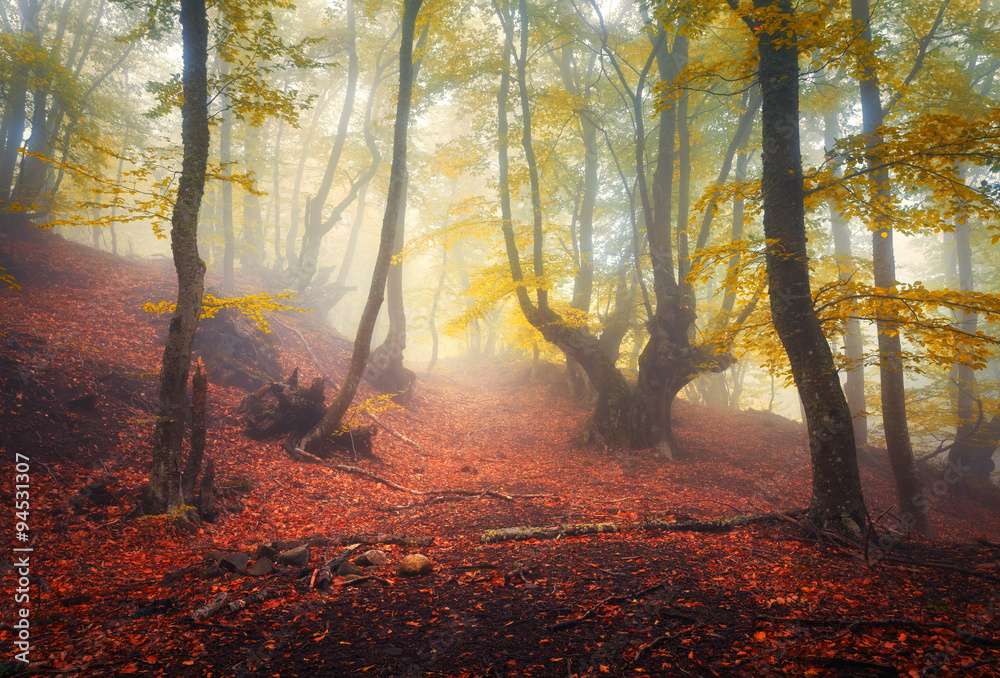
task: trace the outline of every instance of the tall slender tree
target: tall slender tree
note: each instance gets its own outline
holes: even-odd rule
[[[161,367],[157,415],[153,437],[152,462],[149,480],[142,499],[143,510],[148,514],[157,514],[182,508],[183,441],[186,420],[187,386],[193,341],[200,316],[204,286],[205,265],[199,256],[197,237],[198,215],[204,191],[210,140],[208,119],[207,72],[208,24],[205,0],[180,0],[180,18],[183,46],[183,70],[182,139],[184,155],[172,220],[171,245],[178,282],[177,305],[170,322]]]

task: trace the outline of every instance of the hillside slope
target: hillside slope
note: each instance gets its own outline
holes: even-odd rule
[[[939,494],[931,501],[937,543],[889,539],[863,553],[809,532],[793,517],[718,533],[649,531],[644,522],[758,514],[807,505],[810,471],[801,426],[767,414],[718,412],[681,402],[676,409],[677,431],[692,457],[671,463],[571,443],[587,414],[580,406],[521,379],[513,366],[454,363],[421,378],[409,408],[381,411],[375,461],[343,462],[368,474],[293,462],[276,442],[245,438],[238,406],[245,391],[211,386],[208,451],[215,460],[224,514],[217,523],[182,532],[168,517],[130,517],[147,469],[163,320],[142,310],[143,303],[173,298],[170,265],[124,260],[45,234],[14,245],[4,264],[24,289],[0,292],[0,448],[31,459],[32,669],[81,676],[136,674],[179,676],[513,675],[930,675],[995,676],[1000,656],[1000,607],[996,599],[999,529],[998,508]],[[338,576],[330,592],[315,591],[285,575],[216,577],[201,563],[215,551],[248,553],[273,540],[312,543],[312,568],[338,555],[344,542],[379,542],[390,563],[359,587]],[[319,374],[336,383],[349,358],[350,342],[295,313],[277,315],[272,327],[285,375],[297,366],[306,381]],[[490,528],[603,523],[622,525],[621,533],[481,545],[480,534]],[[870,512],[887,528],[894,495],[887,468],[862,469]],[[223,591],[235,599],[268,589],[270,599],[196,623],[189,614]],[[394,575],[393,564],[419,550],[435,562],[434,573],[414,580]],[[434,541],[428,546],[391,544],[380,532]],[[14,505],[12,482],[0,491],[5,507]],[[16,588],[14,571],[4,570],[3,586]],[[0,642],[12,644],[13,632],[5,625]]]

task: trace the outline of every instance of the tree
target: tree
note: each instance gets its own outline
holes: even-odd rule
[[[143,496],[143,509],[148,515],[180,510],[183,504],[181,488],[183,460],[182,447],[186,420],[187,386],[193,340],[200,316],[204,284],[205,265],[199,256],[197,238],[198,215],[204,191],[209,146],[207,57],[208,43],[208,24],[205,0],[180,0],[183,49],[183,73],[182,138],[184,155],[172,220],[171,245],[178,281],[177,305],[169,326],[160,374],[160,384],[149,481]]]
[[[804,192],[799,132],[799,53],[792,0],[755,0],[753,13],[742,16],[758,40],[759,78],[762,94],[762,184],[768,284],[773,324],[788,357],[805,411],[813,473],[810,519],[818,525],[856,539],[862,539],[866,514],[858,467],[851,414],[834,366],[832,353],[817,316],[810,287],[805,224]],[[733,11],[740,11],[736,0],[728,0]]]
[[[864,133],[866,137],[874,220],[872,224],[874,281],[876,288],[893,289],[896,283],[891,214],[892,200],[888,169],[885,164],[880,133],[884,118],[878,76],[872,57],[872,38],[868,0],[851,0],[851,11],[859,39],[859,83]],[[892,323],[879,318],[877,323],[880,364],[882,416],[888,454],[895,479],[902,520],[906,526],[925,534],[930,530],[928,507],[923,498],[923,487],[914,460],[907,422],[901,340],[898,328]]]
[[[303,437],[297,447],[306,450],[318,446],[338,429],[353,399],[367,366],[372,334],[385,293],[386,282],[395,244],[395,234],[404,197],[406,175],[407,133],[411,107],[413,80],[413,48],[416,19],[423,0],[404,0],[399,57],[399,83],[393,141],[393,151],[388,194],[381,232],[380,243],[368,297],[358,328],[350,364],[337,395],[316,426]]]

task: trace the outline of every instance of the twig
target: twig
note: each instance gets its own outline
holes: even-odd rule
[[[594,616],[599,609],[605,605],[612,602],[622,602],[626,599],[621,596],[613,595],[604,599],[592,607],[583,614],[575,618],[561,621],[551,626],[549,630],[556,631],[575,626]]]
[[[436,456],[417,443],[399,433],[375,415],[369,412],[365,412],[364,414],[387,431],[391,435],[422,452],[424,454],[428,456]]]
[[[316,367],[320,374],[323,374],[323,366],[313,351],[310,345],[302,334],[296,329],[287,325],[273,317],[269,319],[284,328],[295,333],[300,339],[313,360]]]

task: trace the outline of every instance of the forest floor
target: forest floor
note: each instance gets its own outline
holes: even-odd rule
[[[46,234],[5,246],[0,262],[24,289],[0,292],[0,444],[5,457],[0,503],[13,513],[15,454],[30,465],[30,602],[14,604],[17,575],[4,556],[0,661],[15,658],[15,609],[30,608],[30,674],[73,676],[639,676],[999,676],[1000,662],[1000,506],[951,493],[928,472],[935,541],[891,537],[865,551],[808,531],[798,518],[778,519],[718,533],[643,530],[650,519],[685,521],[805,508],[809,498],[809,466],[802,426],[768,413],[715,411],[681,402],[676,408],[676,431],[690,455],[672,463],[572,443],[587,414],[585,407],[554,394],[552,385],[530,384],[517,366],[449,363],[419,378],[412,403],[377,415],[391,428],[420,445],[415,447],[380,429],[373,460],[341,462],[425,494],[407,492],[331,466],[293,462],[277,442],[245,438],[237,408],[245,392],[210,386],[208,453],[214,458],[223,514],[218,521],[187,532],[167,516],[136,518],[133,512],[148,466],[164,320],[141,309],[144,303],[172,299],[172,266],[121,259]],[[353,540],[377,542],[376,532],[432,539],[430,546],[379,545],[390,561],[360,586],[336,576],[330,591],[315,590],[287,575],[201,577],[210,551],[254,553],[263,541],[312,542],[312,568],[337,556]],[[337,381],[349,358],[350,342],[296,314],[276,314],[272,327],[284,368]],[[604,522],[623,525],[618,533],[492,544],[480,543],[482,532],[492,528]],[[888,467],[877,461],[861,469],[870,513],[888,531],[895,497]],[[190,614],[225,591],[233,601],[267,588],[273,597],[194,622]],[[433,561],[432,573],[411,579],[397,575],[393,566],[406,554],[421,552]]]

